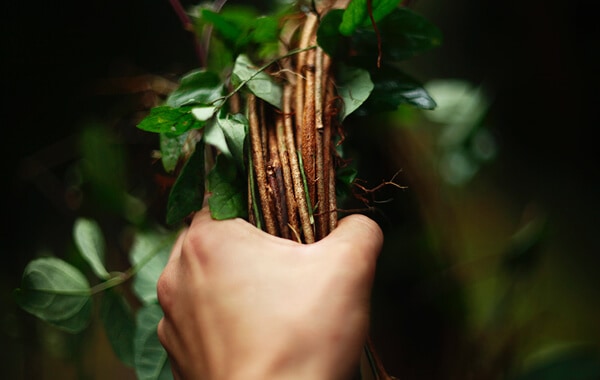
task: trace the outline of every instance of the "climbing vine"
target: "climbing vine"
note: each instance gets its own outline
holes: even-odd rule
[[[271,234],[303,243],[312,243],[328,235],[336,227],[342,194],[351,193],[356,174],[344,153],[345,123],[352,118],[367,129],[369,116],[397,109],[402,103],[422,109],[435,109],[435,102],[420,83],[401,69],[401,62],[440,44],[442,37],[438,28],[398,0],[337,0],[312,2],[294,2],[265,15],[250,7],[229,6],[221,2],[193,7],[184,12],[177,1],[170,1],[186,27],[194,36],[201,67],[182,76],[177,87],[137,125],[141,130],[157,134],[158,152],[164,170],[175,178],[167,203],[166,224],[174,230],[202,206],[206,195],[214,219],[242,218]],[[168,359],[156,336],[156,325],[162,314],[155,295],[156,280],[165,264],[176,233],[138,233],[130,254],[131,268],[124,272],[111,272],[105,268],[103,234],[95,220],[79,219],[74,227],[74,239],[81,254],[99,280],[95,287],[72,265],[57,258],[37,258],[26,267],[21,287],[15,291],[17,301],[24,309],[51,324],[74,333],[86,329],[91,317],[94,297],[99,296],[102,319],[115,352],[124,363],[134,367],[140,379],[170,378]],[[117,288],[132,279],[134,292],[143,305],[134,313]],[[373,350],[369,347],[367,355],[376,378],[388,378]]]

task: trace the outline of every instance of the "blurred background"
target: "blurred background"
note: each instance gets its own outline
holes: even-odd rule
[[[600,379],[600,268],[598,152],[595,136],[599,61],[596,55],[600,30],[589,5],[582,1],[560,2],[486,2],[470,0],[443,1],[411,1],[412,7],[436,24],[445,35],[442,46],[406,62],[405,70],[424,83],[440,107],[433,113],[403,108],[362,125],[355,117],[348,127],[348,149],[357,160],[360,178],[368,188],[392,179],[407,189],[389,186],[371,196],[372,215],[387,234],[374,287],[372,337],[389,372],[402,379]],[[162,222],[170,178],[162,173],[151,152],[158,147],[157,136],[136,130],[135,123],[173,87],[180,75],[198,66],[190,34],[183,29],[168,1],[90,1],[84,2],[3,2],[2,9],[3,172],[2,209],[0,300],[0,379],[129,379],[134,374],[113,356],[100,324],[94,323],[83,334],[69,335],[48,326],[19,309],[11,296],[28,261],[42,254],[52,254],[78,263],[70,232],[76,216],[90,216],[101,222],[109,248],[109,268],[127,269],[127,226]],[[268,10],[268,2],[255,2]]]

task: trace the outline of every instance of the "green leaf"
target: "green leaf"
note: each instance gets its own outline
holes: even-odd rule
[[[262,16],[255,19],[252,26],[250,34],[252,41],[258,44],[273,43],[279,42],[280,34],[279,20],[273,17],[266,16]]]
[[[233,66],[234,60],[234,56],[233,52],[221,39],[216,36],[213,36],[210,41],[208,54],[207,55],[207,68],[220,74],[223,79],[228,76]]]
[[[94,273],[101,279],[106,279],[110,278],[110,275],[104,267],[105,255],[105,244],[101,229],[95,221],[83,218],[80,218],[75,221],[73,234],[75,243],[84,259],[91,267]]]
[[[202,107],[195,107],[192,109],[192,113],[197,120],[202,121],[207,121],[211,118],[212,118],[215,112],[217,111],[218,107],[214,106],[204,106]]]
[[[91,315],[91,296],[89,284],[84,275],[76,268],[64,261],[57,258],[49,257],[32,260],[25,268],[20,289],[15,290],[16,301],[23,309],[41,319],[66,331],[75,333],[83,330],[89,323]]]
[[[280,33],[280,21],[277,17],[269,16],[260,16],[262,17],[255,18],[251,27],[245,31],[246,38],[238,40],[237,46],[253,52],[258,58],[265,59],[274,58],[279,53]],[[249,50],[246,45],[250,44],[252,44]]]
[[[170,192],[167,204],[167,224],[172,225],[180,222],[191,213],[198,210],[202,207],[205,188],[204,180],[205,176],[204,169],[204,143],[202,140],[197,143],[194,151],[182,169]]]
[[[335,9],[330,11],[322,18],[317,31],[317,44],[328,54],[333,57],[336,57],[344,44],[340,43],[343,37],[339,31],[339,27],[342,21],[344,10],[340,9]]]
[[[222,97],[224,85],[219,76],[215,73],[203,70],[197,70],[189,73],[182,77],[178,88],[169,95],[166,104],[171,107],[178,108],[186,105],[197,104],[202,104],[207,105]]]
[[[174,108],[170,106],[159,106],[151,109],[149,115],[144,118],[137,126],[139,128],[148,132],[159,133],[167,133],[174,136],[182,134],[194,128],[201,128],[204,124],[193,115],[191,107]]]
[[[374,87],[374,85],[370,77],[369,72],[363,69],[350,67],[340,64],[340,71],[338,75],[338,84],[337,88],[339,96],[343,99],[344,104],[344,108],[341,114],[341,120],[343,120],[350,114],[360,107],[369,97]]]
[[[339,27],[341,35],[351,36],[358,27],[372,26],[371,15],[376,23],[377,23],[395,9],[396,9],[401,0],[372,0],[372,13],[370,16],[368,11],[367,0],[351,0],[343,14],[343,20]]]
[[[81,307],[78,312],[70,317],[62,319],[54,320],[45,320],[50,324],[59,329],[72,334],[78,333],[84,330],[90,324],[92,313],[92,299],[88,297]]]
[[[233,47],[234,46],[239,49],[244,47],[250,39],[248,32],[253,26],[258,16],[254,8],[250,7],[234,6],[229,6],[222,9],[221,13],[217,13],[211,10],[203,9],[201,12],[202,21],[212,25],[216,34],[220,36]]]
[[[136,318],[136,325],[134,341],[134,358],[136,374],[139,380],[169,380],[173,378],[167,353],[160,343],[156,332],[158,323],[163,316],[163,312],[158,304],[151,304],[143,307],[138,311]]]
[[[378,24],[381,40],[383,61],[394,62],[405,60],[425,51],[440,45],[442,41],[442,33],[438,28],[423,16],[404,7],[396,9]],[[356,65],[369,69],[375,68],[379,51],[376,33],[370,28],[360,28],[352,35],[352,51],[355,52],[351,60]]]
[[[227,114],[224,116],[217,118],[218,125],[222,131],[224,136],[230,153],[239,169],[244,169],[245,165],[244,160],[244,146],[247,134],[248,134],[248,119],[242,114]]]
[[[123,297],[117,294],[111,289],[103,293],[100,306],[100,316],[108,339],[115,354],[122,363],[133,368],[134,364],[133,344],[135,328],[135,320],[132,312],[129,306]]]
[[[130,260],[134,267],[139,268],[133,280],[133,290],[140,301],[144,304],[148,304],[157,302],[156,287],[158,279],[169,259],[171,249],[174,244],[176,238],[175,234],[165,234],[157,232],[141,232],[136,234],[133,245],[129,254]]]
[[[257,68],[245,54],[240,54],[236,60],[232,75],[232,81],[235,86],[244,84],[253,94],[280,109],[282,106],[282,88],[279,84],[275,82],[273,78],[265,72]]]
[[[202,18],[207,22],[213,25],[214,29],[222,36],[226,39],[230,41],[235,41],[242,37],[243,28],[241,28],[239,23],[237,23],[233,20],[228,20],[224,14],[220,14],[211,10],[207,9],[202,9],[201,14]]]
[[[188,132],[178,135],[172,135],[168,133],[160,133],[160,144],[161,160],[164,168],[166,172],[172,172],[176,167],[178,163],[181,156],[183,147],[188,136]]]
[[[222,130],[218,125],[217,120],[213,119],[207,125],[204,132],[204,139],[205,143],[214,147],[218,149],[222,153],[231,157],[231,153],[229,150],[225,136]]]
[[[234,161],[222,154],[217,156],[215,165],[208,175],[209,191],[211,195],[208,201],[212,217],[218,220],[229,219],[237,217],[247,218],[247,213],[246,198],[245,194],[247,185],[244,176],[239,173]]]
[[[374,89],[366,103],[365,107],[361,107],[362,113],[374,114],[380,112],[396,110],[400,104],[407,104],[422,109],[435,109],[436,103],[427,92],[423,86],[413,78],[393,67],[385,67],[372,73],[371,78],[374,83]]]

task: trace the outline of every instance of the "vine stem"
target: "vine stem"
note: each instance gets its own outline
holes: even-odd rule
[[[320,211],[327,211],[329,203],[326,193],[326,187],[325,185],[327,178],[324,167],[324,156],[325,152],[324,145],[324,112],[323,108],[324,98],[324,83],[327,79],[327,71],[324,67],[324,53],[321,48],[317,48],[315,56],[315,84],[314,88],[315,98],[315,109],[314,113],[315,123],[315,138],[316,152],[315,166],[316,198],[319,203],[319,207]],[[321,239],[329,233],[328,224],[325,220],[328,214],[327,212],[318,212],[315,219],[316,223],[317,239]]]
[[[304,102],[305,80],[303,77],[306,66],[307,53],[305,55],[304,50],[308,48],[311,38],[317,25],[318,19],[316,15],[312,13],[309,13],[305,21],[302,31],[299,47],[303,51],[298,54],[296,68],[300,75],[297,80],[295,91],[295,98],[296,124],[299,127],[303,122],[303,116],[301,110],[304,110]],[[297,145],[300,149],[302,145],[302,135],[298,134],[296,137],[297,141]]]
[[[255,170],[256,184],[266,229],[267,232],[272,235],[277,235],[277,230],[273,213],[270,206],[267,186],[267,176],[266,172],[261,139],[260,124],[257,106],[257,99],[253,94],[249,94],[247,99],[248,105],[248,115],[250,136],[253,165]]]
[[[367,0],[367,9],[370,20],[376,35],[378,51],[377,62],[377,68],[381,68],[382,54],[382,41],[381,37],[380,32],[374,18],[372,6],[372,0]]]
[[[304,96],[304,106],[302,114],[302,123],[296,126],[300,129],[301,141],[300,150],[302,157],[304,170],[307,180],[307,184],[308,192],[311,202],[316,201],[316,181],[315,164],[316,156],[315,152],[316,148],[316,129],[315,110],[316,104],[315,83],[316,75],[315,70],[316,56],[315,51],[310,51],[306,59],[306,74]],[[311,206],[314,210],[315,204],[313,202]]]
[[[293,130],[293,122],[291,116],[291,103],[292,87],[288,85],[284,89],[284,100],[283,104],[284,122],[284,132],[286,144],[291,171],[295,198],[298,205],[298,213],[300,217],[301,226],[305,242],[310,243],[315,242],[314,233],[311,227],[309,207],[307,200],[304,193],[304,187],[302,177],[302,173],[295,144],[295,140]]]
[[[297,232],[293,234],[298,242],[302,241],[298,238],[297,233],[300,229],[297,213],[298,211],[298,207],[293,190],[294,186],[292,177],[291,162],[290,164],[289,154],[285,140],[284,122],[283,117],[288,117],[280,115],[276,120],[276,135],[283,175],[285,194],[285,198],[287,205],[288,223],[291,230]],[[284,102],[286,102],[285,94],[287,93],[289,98],[289,91],[284,91]]]

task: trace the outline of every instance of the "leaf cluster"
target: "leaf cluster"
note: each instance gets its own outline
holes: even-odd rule
[[[246,199],[247,185],[239,178],[246,178],[248,122],[244,113],[230,111],[227,101],[248,91],[277,108],[281,108],[282,90],[279,79],[267,70],[286,56],[276,55],[283,23],[294,12],[299,13],[297,4],[270,15],[260,15],[253,9],[246,7],[229,7],[218,13],[206,7],[196,7],[192,13],[200,39],[210,30],[209,58],[217,56],[218,62],[209,60],[206,68],[194,71],[182,77],[179,88],[168,97],[165,105],[154,108],[137,127],[150,132],[159,133],[162,162],[166,172],[175,172],[179,162],[190,159],[179,173],[177,181],[170,194],[167,209],[167,223],[173,226],[201,207],[206,190],[212,193],[210,204],[213,217],[223,219],[247,215]],[[336,88],[343,103],[340,121],[355,111],[356,115],[366,116],[397,109],[399,105],[406,104],[423,109],[433,109],[436,105],[421,83],[401,70],[398,65],[402,61],[441,44],[442,35],[438,28],[416,12],[400,6],[398,0],[372,1],[370,12],[367,0],[352,0],[346,9],[331,10],[321,18],[317,33],[317,44],[334,58],[336,69]],[[189,154],[194,148],[204,151],[206,143],[226,156],[210,169],[204,160],[204,154]],[[202,183],[207,178],[208,189]],[[193,148],[186,150],[186,143]]]
[[[248,216],[248,182],[255,178],[247,173],[252,166],[249,144],[249,121],[244,108],[244,96],[250,93],[280,111],[282,107],[282,75],[277,75],[280,61],[317,46],[278,53],[284,20],[307,9],[295,4],[271,15],[262,15],[247,7],[229,7],[219,12],[200,6],[191,10],[199,40],[209,42],[207,66],[182,76],[177,89],[169,95],[164,104],[156,107],[138,124],[139,129],[159,135],[161,163],[165,171],[177,177],[167,203],[167,224],[175,226],[202,206],[206,191],[210,192],[209,205],[213,218],[220,219]],[[92,275],[88,276],[78,268],[56,257],[43,257],[31,261],[24,270],[21,287],[15,290],[16,301],[26,311],[60,329],[73,333],[81,332],[91,323],[94,307],[100,307],[99,314],[116,355],[126,364],[135,367],[139,379],[171,378],[171,374],[166,353],[158,341],[155,327],[163,314],[156,300],[156,282],[166,263],[176,235],[139,230],[129,253],[131,268],[123,272],[109,271],[105,266],[105,244],[101,229],[95,221],[82,218],[74,224],[73,239]],[[401,103],[425,109],[435,108],[435,103],[420,83],[401,70],[397,63],[440,44],[441,34],[438,29],[417,13],[401,7],[398,0],[352,0],[346,9],[332,10],[321,17],[317,32],[317,45],[334,58],[336,92],[342,102],[339,123],[351,114],[366,116],[383,111],[395,110]],[[351,167],[343,167],[336,175],[336,188],[344,193],[357,174]],[[132,278],[132,291],[143,305],[135,313],[118,288]]]
[[[374,84],[374,88],[367,101],[359,111],[362,116],[374,115],[380,112],[396,110],[400,104],[407,104],[422,109],[434,109],[437,105],[421,83],[405,72],[399,66],[401,62],[440,45],[442,41],[442,32],[423,16],[405,7],[398,7],[399,0],[372,1],[372,20],[368,11],[367,0],[353,0],[345,10],[334,10],[326,14],[321,21],[317,36],[317,43],[338,62],[366,70]]]
[[[87,328],[92,321],[94,307],[99,307],[99,315],[110,343],[117,357],[127,366],[134,367],[139,379],[170,378],[171,372],[166,353],[158,341],[156,327],[162,315],[156,296],[156,283],[168,259],[171,247],[175,239],[175,234],[167,233],[140,231],[136,234],[129,256],[133,266],[124,272],[109,272],[105,266],[105,240],[99,225],[94,220],[81,218],[76,221],[73,231],[74,241],[82,257],[96,278],[97,284],[92,286],[83,271],[58,257],[42,257],[29,262],[24,271],[21,286],[13,292],[16,300],[21,308],[59,329],[71,333],[78,333]],[[142,307],[134,313],[133,309],[118,287],[133,278],[132,288],[135,295],[142,303]]]

